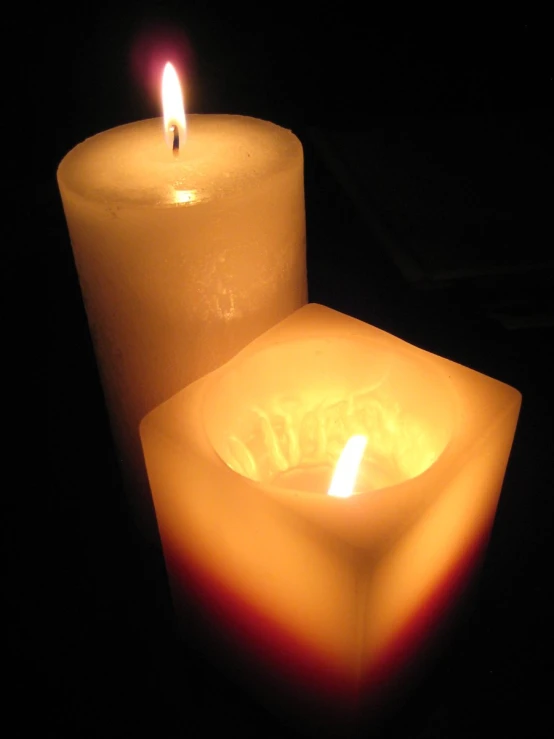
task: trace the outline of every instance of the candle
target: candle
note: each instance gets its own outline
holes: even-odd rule
[[[140,419],[150,410],[194,380],[221,365],[255,337],[306,303],[305,230],[302,146],[291,132],[266,121],[231,115],[191,115],[185,123],[176,88],[177,108],[166,110],[166,118],[141,121],[104,132],[75,147],[59,165],[58,181],[84,300],[114,434],[124,469],[137,490],[144,470],[138,430]],[[137,502],[139,516],[147,517],[147,490]]]
[[[327,716],[332,706],[353,709],[360,696],[370,696],[400,673],[409,657],[416,655],[448,605],[453,603],[482,551],[493,521],[520,408],[521,394],[507,385],[411,345],[376,328],[313,303],[303,307],[251,343],[224,366],[197,381],[151,412],[141,423],[141,434],[174,601],[189,603],[233,645],[234,654],[248,655],[260,685],[264,677],[307,702],[326,697],[310,715]],[[350,438],[363,437],[365,445],[353,496],[341,497],[341,486],[327,494],[335,464]]]

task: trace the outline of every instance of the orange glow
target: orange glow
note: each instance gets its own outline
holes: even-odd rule
[[[328,492],[329,496],[345,498],[352,496],[360,464],[363,457],[367,441],[367,437],[360,435],[353,435],[347,442],[338,460]]]
[[[165,66],[162,78],[162,99],[164,126],[164,135],[169,148],[178,153],[179,147],[184,141],[186,134],[186,118],[184,108],[183,96],[181,86],[175,69],[172,64],[168,62]]]

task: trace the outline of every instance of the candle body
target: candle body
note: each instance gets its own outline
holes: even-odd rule
[[[175,602],[192,601],[207,620],[262,667],[257,675],[270,674],[302,701],[327,699],[307,716],[328,715],[333,707],[355,714],[359,699],[373,695],[403,668],[459,594],[479,556],[491,528],[520,407],[520,394],[511,387],[421,350],[372,327],[322,307],[309,304],[259,338],[226,365],[198,381],[152,412],[141,424],[141,434]],[[364,476],[379,463],[390,474],[388,486],[342,499],[274,484],[287,470],[337,458],[348,437],[361,432],[368,437]]]
[[[73,149],[59,165],[58,180],[80,283],[115,438],[124,469],[141,499],[135,501],[139,515],[148,518],[147,492],[138,427],[144,414],[191,382],[224,363],[251,340],[304,304],[307,298],[302,146],[292,133],[270,123],[240,116],[189,116],[187,138],[176,159],[165,144],[161,119],[142,121],[99,134]]]

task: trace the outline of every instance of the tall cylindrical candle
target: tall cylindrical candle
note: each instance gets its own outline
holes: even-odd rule
[[[302,146],[291,132],[269,122],[241,116],[219,115],[194,115],[188,117],[186,138],[176,158],[165,142],[162,119],[152,119],[115,128],[86,140],[66,155],[58,170],[58,180],[87,314],[119,456],[134,488],[138,513],[147,518],[150,508],[138,431],[140,418],[180,389],[230,359],[240,348],[307,302]]]

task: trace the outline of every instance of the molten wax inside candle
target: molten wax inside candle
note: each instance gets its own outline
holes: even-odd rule
[[[325,494],[328,490],[334,468],[346,443],[351,436],[361,434],[367,437],[367,446],[359,471],[355,488],[357,494],[395,485],[420,474],[433,464],[447,444],[450,430],[443,417],[437,422],[437,413],[444,414],[447,403],[430,406],[425,401],[426,391],[440,393],[440,383],[425,365],[412,367],[418,376],[418,383],[407,383],[403,377],[404,358],[365,347],[357,341],[311,339],[280,345],[249,358],[240,369],[227,375],[211,395],[206,408],[208,431],[215,448],[227,465],[240,474],[253,480],[292,489]],[[210,417],[217,408],[219,424],[210,424]]]

